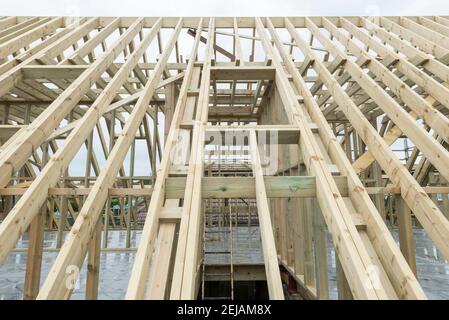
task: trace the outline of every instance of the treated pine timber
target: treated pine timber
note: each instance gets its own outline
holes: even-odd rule
[[[119,53],[136,34],[142,26],[142,19],[138,19],[128,31],[120,37],[108,51],[103,54],[79,77],[41,114],[38,118],[34,120],[23,134],[18,138],[17,143],[4,150],[0,156],[0,185],[4,186],[13,173],[25,162],[27,158],[32,152],[33,146],[36,146],[43,142],[48,134],[55,128],[68,112],[74,108],[83,95],[95,82],[108,67],[118,55]]]
[[[142,234],[142,239],[137,251],[125,299],[143,299],[145,294],[147,278],[149,271],[150,260],[159,223],[159,215],[162,208],[165,195],[165,180],[169,173],[171,162],[171,155],[175,148],[177,139],[179,125],[181,121],[187,99],[187,94],[192,77],[200,39],[200,32],[202,23],[202,19],[200,19],[191,53],[191,58],[186,69],[183,83],[181,87],[177,104],[172,119],[169,132],[164,149],[159,172],[154,185],[154,192],[152,196],[148,210],[150,218],[146,220]]]
[[[305,98],[306,106],[315,122],[321,127],[320,134],[323,139],[329,147],[329,150],[339,165],[340,170],[348,177],[348,181],[351,199],[354,201],[354,207],[362,213],[368,226],[367,231],[376,251],[386,270],[399,296],[413,299],[425,297],[415,277],[407,266],[405,261],[399,253],[396,245],[380,216],[370,200],[368,195],[359,179],[355,174],[347,158],[339,146],[334,137],[322,114],[315,105],[313,97],[307,91],[304,83],[300,81],[300,77],[295,77],[295,81],[302,91]],[[292,36],[302,51],[307,54],[313,54],[306,42],[300,39],[289,20],[285,19],[286,26]],[[314,59],[314,68],[319,64],[319,60]],[[400,257],[394,260],[396,265],[390,264],[393,257]],[[328,87],[329,82],[323,81]]]
[[[144,116],[149,102],[153,94],[175,42],[182,27],[182,19],[180,19],[177,26],[171,36],[169,42],[160,58],[156,67],[144,88],[144,93],[137,102],[124,128],[121,136],[115,143],[113,148],[110,153],[106,163],[83,206],[79,215],[55,263],[38,295],[38,299],[42,299],[69,298],[71,293],[70,289],[64,287],[64,280],[60,281],[63,275],[59,270],[64,270],[69,265],[80,266],[86,252],[76,245],[78,241],[87,241],[93,230],[98,220],[98,216],[107,196],[107,188],[111,186],[129,147],[133,139],[134,135]]]
[[[376,159],[389,176],[394,183],[401,185],[402,196],[427,231],[432,239],[445,256],[449,258],[449,222],[426,194],[416,181],[402,165],[397,157],[386,144],[376,131],[339,85],[326,70],[321,66],[316,70],[321,76],[326,85],[332,92],[335,99],[362,139],[376,156]],[[318,35],[326,43],[319,30],[309,19],[307,24],[315,35]],[[436,160],[443,167],[447,170],[447,165]],[[443,148],[443,154],[448,153]],[[422,128],[412,125],[417,128]]]
[[[162,300],[167,296],[166,292],[169,281],[170,261],[172,257],[172,253],[174,242],[176,227],[176,223],[181,217],[181,213],[178,199],[167,199],[163,208],[167,210],[163,212],[160,217],[161,224],[159,229],[154,261],[155,261],[150,277],[146,298],[150,300]]]
[[[270,220],[270,214],[267,200],[267,196],[263,179],[263,173],[260,161],[259,148],[255,130],[250,130],[250,146],[253,174],[255,178],[256,192],[256,198],[257,202],[261,236],[262,240],[262,247],[269,294],[270,299],[277,300],[284,299],[284,295],[280,275],[275,244],[274,241],[272,224]]]
[[[208,115],[210,78],[211,74],[211,63],[213,56],[215,24],[213,17],[209,22],[208,33],[204,62],[201,75],[200,91],[196,106],[195,123],[192,132],[191,155],[190,155],[183,206],[183,213],[181,218],[177,254],[174,267],[174,276],[170,295],[170,299],[195,299],[199,285],[199,273],[200,257],[199,252],[200,244],[200,226],[204,214],[201,193],[201,183],[204,172],[204,157],[205,127],[207,123]],[[179,258],[184,256],[184,260]]]
[[[436,16],[398,17],[183,17],[0,17],[0,262],[9,262],[11,253],[27,254],[23,299],[70,299],[77,270],[86,264],[85,299],[99,299],[98,285],[104,276],[100,271],[100,252],[136,252],[125,299],[196,299],[213,281],[229,281],[229,268],[235,271],[234,280],[265,281],[270,299],[290,298],[292,281],[302,299],[328,299],[327,232],[336,256],[338,298],[343,299],[427,299],[417,279],[414,228],[423,228],[444,258],[449,258],[449,172],[447,166],[449,159],[449,18]],[[259,266],[233,264],[241,258],[230,256],[231,265],[211,266],[205,251],[210,237],[202,237],[203,227],[232,227],[235,236],[241,227],[259,229],[263,263]],[[40,289],[43,252],[57,252],[47,278]],[[125,230],[124,248],[108,248],[111,230]],[[56,231],[56,246],[44,247],[45,232]],[[28,248],[14,248],[21,237],[29,239]],[[131,248],[134,231],[143,233],[135,248]],[[236,252],[241,240],[234,236],[231,252]],[[398,228],[399,244],[390,235],[393,228]],[[74,176],[71,171],[81,165],[84,174]],[[144,173],[136,175],[143,162]],[[192,47],[183,47],[186,38]]]
[[[326,40],[315,28],[310,27],[315,36],[321,40],[324,46],[336,55],[342,55],[346,61],[345,68],[351,76],[359,79],[359,84],[379,105],[388,114],[390,118],[415,144],[429,159],[442,175],[449,179],[449,169],[447,165],[449,158],[449,153],[443,146],[430,136],[427,133],[422,127],[416,127],[414,119],[401,107],[383,90],[359,67],[354,63],[346,58],[344,53],[333,44]],[[354,43],[325,18],[323,18],[326,29],[337,39],[359,58],[367,61],[367,67],[379,78],[399,97],[414,111],[421,117],[444,139],[449,139],[449,120],[424,100],[400,80],[391,73],[388,69],[375,59],[371,59],[363,49],[359,49]],[[390,57],[390,59],[396,59],[396,57]]]
[[[15,221],[20,221],[26,227],[29,222],[42,204],[47,198],[47,194],[42,190],[48,190],[49,187],[54,187],[59,177],[60,172],[65,171],[71,160],[76,154],[78,149],[85,140],[114,96],[116,91],[120,88],[124,79],[150,43],[160,27],[160,19],[142,45],[127,62],[117,75],[114,81],[109,84],[104,92],[80,120],[80,122],[67,138],[64,144],[50,160],[48,164],[44,167],[41,173],[14,208],[14,210],[0,226],[0,240],[4,236],[9,239],[4,241],[0,247],[0,261],[2,261],[7,254],[14,246],[21,233],[17,234],[21,229],[17,227]],[[122,37],[127,40],[141,28],[141,21],[136,21],[132,29],[128,30]]]
[[[222,66],[218,67],[211,67],[210,74],[211,80],[275,80],[275,68],[271,67],[253,67],[249,66],[241,67],[227,67]]]
[[[267,194],[269,198],[287,198],[292,197],[297,198],[312,197],[316,196],[316,186],[315,177],[309,176],[264,176],[264,180]],[[255,197],[254,177],[238,177],[202,177],[202,196],[205,198],[231,198],[238,197],[239,195],[250,198]],[[165,191],[167,198],[183,198],[187,178],[184,177],[168,177],[166,181]],[[146,187],[142,188],[109,188],[108,196],[151,196],[153,192],[153,187]],[[76,188],[48,188],[48,195],[72,196],[72,197],[88,195],[92,189],[84,187]],[[345,176],[335,176],[334,179],[340,191],[343,196],[348,196],[347,179]],[[0,190],[0,195],[24,195],[28,188],[6,188]],[[449,193],[449,188],[445,187],[430,187],[425,189],[433,193]],[[379,193],[380,189],[385,189],[384,194],[400,193],[400,190],[392,188],[374,188],[373,194]]]
[[[274,66],[276,66],[276,80],[278,88],[282,90],[280,96],[286,99],[286,109],[289,113],[293,123],[299,126],[301,130],[300,141],[300,147],[304,157],[304,161],[309,171],[317,176],[317,197],[321,208],[327,222],[328,226],[332,227],[331,233],[335,236],[334,240],[342,253],[339,253],[344,257],[343,264],[347,272],[353,275],[351,279],[351,288],[358,297],[366,299],[386,299],[387,295],[382,286],[377,286],[376,290],[368,290],[366,286],[367,281],[371,281],[366,268],[370,265],[368,253],[362,248],[361,240],[357,242],[358,236],[355,226],[349,213],[343,202],[342,198],[328,170],[321,151],[318,146],[314,143],[314,137],[309,127],[304,124],[300,119],[306,119],[304,116],[299,118],[298,114],[300,107],[297,100],[292,101],[293,91],[288,82],[286,74],[277,58],[271,52],[273,50],[268,39],[264,26],[260,18],[256,18],[256,25],[259,35],[263,40],[262,42],[265,50],[272,59]],[[329,223],[334,220],[336,223]]]
[[[87,68],[87,66],[79,65],[74,66],[56,65],[37,65],[33,66],[25,66],[21,68],[23,75],[23,79],[75,79],[81,75]]]

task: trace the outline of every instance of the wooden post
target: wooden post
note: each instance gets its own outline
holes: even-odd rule
[[[304,280],[305,284],[311,286],[315,286],[315,272],[313,256],[313,216],[317,214],[316,206],[313,198],[306,198],[304,202],[303,222],[304,244]]]
[[[256,180],[256,185],[257,205],[262,243],[262,248],[263,252],[270,299],[283,299],[284,297],[281,281],[276,250],[270,218],[269,210],[263,177],[262,168],[260,162],[260,158],[258,148],[258,144],[255,132],[252,130],[250,133],[250,144],[251,158],[253,169],[253,174]]]
[[[88,254],[86,288],[86,300],[94,300],[98,299],[99,276],[100,262],[101,237],[102,223],[101,218],[97,223],[91,241],[89,245]]]
[[[403,199],[399,197],[396,197],[396,211],[399,234],[400,245],[400,249],[414,274],[417,275],[415,249],[411,211]]]
[[[316,209],[313,216],[314,237],[315,251],[315,262],[317,297],[320,299],[325,300],[329,299],[328,272],[328,266],[326,236],[326,227],[325,222],[320,209],[316,205]]]
[[[26,300],[32,300],[36,298],[39,291],[40,280],[42,260],[45,225],[45,218],[47,214],[47,204],[44,204],[36,217],[32,220],[28,234],[29,241],[26,268],[23,299]]]

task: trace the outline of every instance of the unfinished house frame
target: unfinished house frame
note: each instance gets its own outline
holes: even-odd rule
[[[449,17],[325,17],[221,18],[0,17],[0,263],[19,250],[27,252],[23,299],[70,299],[79,268],[87,264],[85,299],[98,299],[101,251],[136,251],[124,299],[207,299],[213,280],[231,284],[224,297],[234,299],[234,282],[256,280],[265,282],[269,299],[284,299],[293,285],[303,299],[329,299],[328,236],[335,250],[338,293],[339,299],[427,299],[418,279],[412,227],[423,229],[445,259],[449,259],[449,118]],[[233,252],[240,243],[233,241],[233,232],[241,226],[258,226],[263,265],[237,264]],[[230,243],[225,267],[207,265],[206,235],[219,225]],[[123,249],[108,246],[108,233],[120,229],[127,235]],[[48,274],[42,277],[42,256],[47,249],[59,252]],[[46,232],[56,232],[56,247],[45,247],[43,239]],[[132,232],[141,232],[136,249],[132,247]],[[15,246],[25,235],[29,241],[26,249]],[[399,229],[399,244],[392,238],[391,228]],[[147,171],[145,175],[136,174],[138,163]],[[71,172],[73,166],[81,167],[82,175]]]

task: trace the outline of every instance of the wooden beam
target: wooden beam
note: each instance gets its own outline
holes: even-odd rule
[[[417,279],[413,224],[424,229],[443,256],[449,259],[449,170],[447,164],[449,160],[449,17],[427,16],[405,17],[183,17],[78,17],[0,17],[0,195],[2,199],[0,218],[0,264],[13,252],[27,252],[23,299],[70,299],[72,281],[87,258],[86,299],[98,299],[101,237],[105,249],[110,229],[126,230],[126,253],[137,249],[125,299],[197,299],[202,281],[226,279],[221,273],[211,277],[205,270],[201,233],[205,211],[219,203],[221,215],[229,209],[238,225],[247,217],[249,226],[259,224],[264,262],[254,275],[239,278],[267,281],[270,298],[283,299],[282,281],[295,280],[299,294],[308,300],[328,298],[325,230],[335,246],[339,297],[345,299],[427,299]],[[39,293],[42,253],[59,252]],[[77,153],[86,151],[84,175],[71,175]],[[148,156],[147,174],[136,175],[142,142]],[[56,248],[43,248],[45,229],[57,231]],[[131,233],[141,229],[142,209],[147,212],[138,248],[131,248]],[[178,36],[184,31],[193,36],[193,45],[187,57]],[[157,58],[150,62],[147,50],[157,36]],[[29,247],[16,249],[16,242],[28,231]],[[387,223],[399,227],[399,244],[393,239]],[[117,197],[121,207],[117,217],[109,210]],[[99,142],[106,163],[102,165],[94,150]],[[269,151],[269,167],[265,165],[261,150]],[[397,150],[397,140],[404,139],[404,150]],[[243,200],[234,213],[234,197]],[[172,32],[169,38],[162,37],[164,31]]]
[[[75,79],[81,75],[88,67],[87,65],[66,66],[64,65],[35,65],[31,66],[25,66],[21,68],[23,74],[23,78],[26,79]]]
[[[301,130],[301,134],[300,147],[308,170],[317,176],[317,197],[321,208],[328,226],[334,238],[334,242],[341,252],[340,254],[346,258],[344,265],[348,273],[353,274],[352,280],[352,289],[361,297],[373,299],[385,298],[386,293],[384,292],[382,287],[378,287],[379,290],[367,290],[366,281],[370,281],[368,275],[367,267],[370,263],[368,254],[361,245],[361,241],[355,241],[358,237],[357,231],[350,215],[336,186],[325,162],[321,151],[314,141],[316,141],[310,129],[305,126],[304,122],[297,119],[306,119],[305,114],[299,115],[301,108],[291,88],[286,74],[281,64],[273,53],[269,54],[276,68],[276,86],[281,89],[280,96],[285,99],[286,112],[288,112],[291,120],[294,124],[298,125]],[[272,46],[267,36],[262,22],[260,18],[256,18],[256,25],[264,47],[265,52],[272,52]]]
[[[260,232],[262,240],[262,247],[269,294],[270,299],[277,300],[284,300],[284,295],[280,275],[279,267],[277,259],[276,247],[274,242],[273,229],[270,218],[269,206],[267,200],[263,175],[258,148],[258,144],[255,131],[251,129],[250,134],[250,147],[253,172],[255,179],[257,208],[260,227]]]
[[[416,181],[403,166],[395,155],[352,101],[342,89],[335,79],[321,66],[317,64],[317,70],[325,81],[326,87],[330,88],[332,94],[338,103],[341,109],[373,154],[375,154],[376,159],[392,180],[397,184],[401,185],[402,195],[420,220],[422,220],[424,225],[428,228],[429,234],[441,250],[449,255],[449,250],[448,243],[445,239],[449,232],[449,223],[438,209],[427,196],[424,191],[416,182]],[[312,30],[318,30],[315,26]]]
[[[4,59],[9,55],[16,52],[20,49],[25,47],[35,40],[36,40],[55,31],[58,28],[63,26],[63,19],[59,17],[55,17],[48,22],[24,33],[17,37],[0,44],[0,59]]]
[[[275,80],[275,68],[271,67],[245,66],[236,67],[232,66],[227,67],[223,66],[218,66],[214,67],[211,67],[211,80]]]
[[[17,143],[4,150],[0,156],[0,186],[4,186],[15,171],[17,171],[29,157],[33,150],[33,146],[37,146],[41,144],[50,133],[60,122],[75,106],[85,93],[110,65],[124,46],[130,41],[141,28],[143,23],[143,19],[137,19],[131,28],[115,42],[113,46],[93,63],[83,74],[83,76],[77,78],[46,110],[36,119],[32,123],[26,131],[18,138]]]
[[[107,188],[111,186],[136,132],[146,112],[148,103],[153,95],[170,54],[173,48],[182,26],[182,19],[180,19],[176,28],[172,34],[168,43],[158,63],[158,64],[144,88],[144,93],[137,102],[124,128],[121,136],[115,143],[113,148],[110,153],[105,165],[93,187],[93,189],[86,200],[77,220],[72,228],[62,249],[39,294],[38,299],[65,298],[70,297],[71,289],[65,287],[64,284],[66,275],[65,270],[68,265],[81,266],[86,250],[81,250],[77,244],[81,241],[88,242],[99,217],[100,212],[107,197]]]
[[[201,259],[199,251],[200,245],[200,228],[203,217],[203,207],[201,193],[201,183],[204,172],[204,159],[205,127],[207,123],[208,116],[210,79],[214,44],[215,21],[212,17],[209,22],[208,33],[205,55],[195,115],[195,126],[193,127],[191,147],[184,199],[183,208],[179,232],[177,254],[174,267],[174,274],[170,296],[170,299],[187,299],[192,300],[196,298],[199,278],[198,274],[199,266]]]
[[[160,166],[160,171],[154,184],[154,192],[152,196],[148,210],[148,215],[150,218],[146,220],[138,249],[136,253],[135,259],[125,299],[143,299],[149,270],[149,265],[159,223],[159,215],[162,207],[165,194],[165,180],[168,175],[171,164],[171,154],[179,133],[178,131],[187,98],[187,94],[194,69],[195,57],[197,56],[197,52],[200,39],[200,32],[198,32],[195,39],[191,52],[191,58],[189,61],[179,95],[178,101],[173,115],[171,124]],[[201,30],[202,20],[200,18],[200,23],[197,30]]]
[[[28,225],[40,206],[47,198],[47,193],[42,191],[47,191],[49,187],[53,187],[59,178],[61,172],[65,170],[81,145],[85,141],[100,117],[103,111],[113,98],[114,94],[104,95],[96,102],[96,107],[90,108],[83,117],[81,121],[66,140],[64,144],[50,160],[36,180],[16,205],[11,213],[0,226],[0,239],[4,236],[8,238],[1,247],[0,254],[0,261],[3,261],[10,249],[14,248],[15,242],[20,237],[22,230],[14,223],[18,218],[24,226]],[[157,31],[153,31],[147,38],[147,40],[144,44],[128,62],[121,71],[116,80],[110,83],[107,88],[113,93],[120,88],[124,78],[138,60],[154,36]],[[122,40],[129,40],[141,27],[142,20],[137,20],[133,28],[122,36]],[[21,146],[26,149],[27,145],[24,141],[23,144],[15,144],[12,148]],[[40,128],[36,126],[26,133],[34,132]],[[66,97],[67,103],[71,103],[71,97]],[[155,30],[159,29],[160,23],[155,26]],[[12,166],[9,162],[4,166]],[[31,135],[29,139],[35,139]],[[119,46],[120,42],[117,42],[117,46]],[[105,57],[109,56],[109,52]],[[38,120],[36,119],[33,124]]]

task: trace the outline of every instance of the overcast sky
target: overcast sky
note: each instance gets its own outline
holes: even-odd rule
[[[22,0],[18,1],[6,0],[1,0],[0,15],[17,15],[26,16],[30,15],[121,16],[250,16],[339,15],[449,15],[449,1],[445,0],[333,0],[250,0],[125,0]]]

